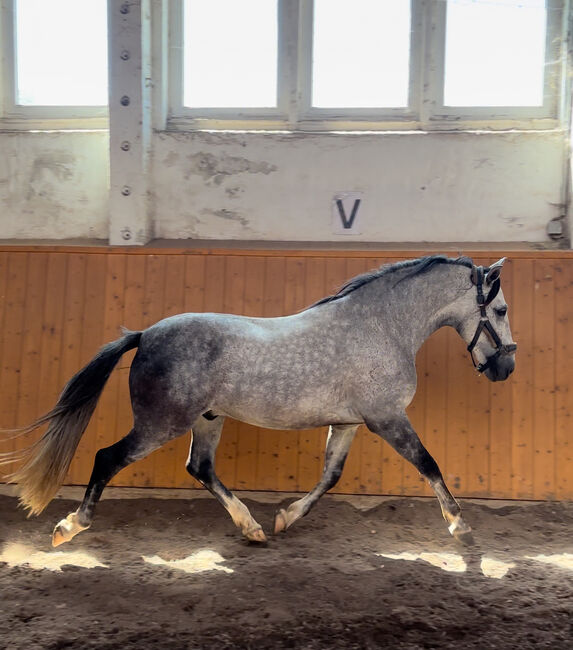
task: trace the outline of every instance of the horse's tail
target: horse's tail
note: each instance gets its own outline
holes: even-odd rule
[[[32,431],[44,424],[49,423],[47,430],[40,439],[26,449],[0,454],[0,465],[16,461],[25,461],[24,465],[8,477],[11,483],[19,483],[19,492],[20,504],[29,510],[29,515],[41,513],[54,497],[64,480],[80,440],[94,411],[102,391],[112,371],[123,354],[139,345],[142,332],[131,332],[124,329],[124,336],[102,347],[93,359],[70,379],[64,388],[55,407],[28,426],[9,431],[18,437]]]

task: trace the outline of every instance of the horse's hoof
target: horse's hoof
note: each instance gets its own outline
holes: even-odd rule
[[[71,540],[76,535],[83,530],[87,529],[89,526],[82,526],[76,522],[76,513],[72,513],[59,522],[55,527],[52,534],[52,546],[56,547]]]
[[[70,540],[66,536],[58,524],[54,530],[52,534],[52,547],[56,547]]]
[[[275,535],[286,530],[288,526],[287,521],[287,514],[284,509],[280,509],[275,515],[274,530]]]
[[[472,534],[472,530],[470,526],[464,522],[460,515],[457,515],[449,526],[449,531],[456,540],[467,546],[473,545],[475,542]]]
[[[73,536],[70,530],[67,530],[65,525],[69,523],[65,520],[63,520],[56,525],[53,531],[52,536],[52,546],[56,547],[71,540]]]
[[[259,527],[247,531],[244,534],[246,538],[250,542],[260,544],[266,544],[268,540],[267,539],[261,527]]]

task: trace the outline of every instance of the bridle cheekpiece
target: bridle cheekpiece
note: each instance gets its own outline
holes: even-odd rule
[[[486,312],[486,307],[492,302],[499,292],[500,288],[500,280],[499,273],[491,283],[491,288],[485,297],[483,287],[486,275],[490,269],[482,266],[474,266],[472,270],[471,277],[472,282],[476,285],[477,291],[477,303],[480,310],[480,320],[472,340],[467,347],[473,362],[475,368],[481,373],[488,369],[501,355],[508,355],[516,351],[517,347],[516,343],[508,344],[503,344],[501,340],[490,321]],[[484,330],[496,350],[492,356],[488,357],[485,363],[476,363],[473,352],[479,338]]]

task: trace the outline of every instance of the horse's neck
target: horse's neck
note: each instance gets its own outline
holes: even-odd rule
[[[459,270],[452,265],[447,269],[442,268],[434,269],[423,275],[407,278],[397,283],[400,277],[391,275],[375,280],[365,287],[363,295],[359,296],[359,290],[355,298],[362,303],[362,315],[365,321],[369,321],[373,327],[381,327],[409,345],[415,353],[432,333],[444,325],[455,325],[450,308],[453,301],[459,296],[460,288]]]

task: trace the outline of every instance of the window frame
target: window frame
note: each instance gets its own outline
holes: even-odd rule
[[[0,37],[3,43],[0,71],[0,122],[3,128],[28,130],[33,129],[72,129],[76,128],[87,129],[97,129],[108,128],[109,122],[109,113],[108,106],[36,105],[22,105],[16,103],[17,89],[16,10],[15,4],[16,0],[0,0]]]
[[[311,106],[313,0],[278,0],[278,106],[271,110],[223,108],[191,108],[183,106],[183,0],[170,0],[168,20],[168,94],[166,124],[167,130],[256,130],[323,131],[464,130],[555,129],[564,126],[568,112],[567,47],[567,22],[570,0],[547,0],[546,69],[544,84],[544,105],[540,107],[452,107],[443,105],[446,21],[446,2],[442,0],[411,0],[412,35],[410,53],[409,106],[404,108],[360,109],[317,108]]]
[[[552,92],[551,88],[561,88],[562,52],[567,36],[563,19],[564,12],[568,4],[568,0],[546,0],[547,21],[546,25],[545,48],[544,105],[539,106],[450,106],[443,103],[444,84],[447,6],[445,2],[434,3],[432,27],[429,33],[430,39],[430,50],[435,56],[435,63],[432,67],[429,88],[433,90],[433,96],[429,97],[432,108],[428,119],[435,121],[468,120],[477,121],[504,121],[521,122],[525,120],[559,120],[559,92]]]

